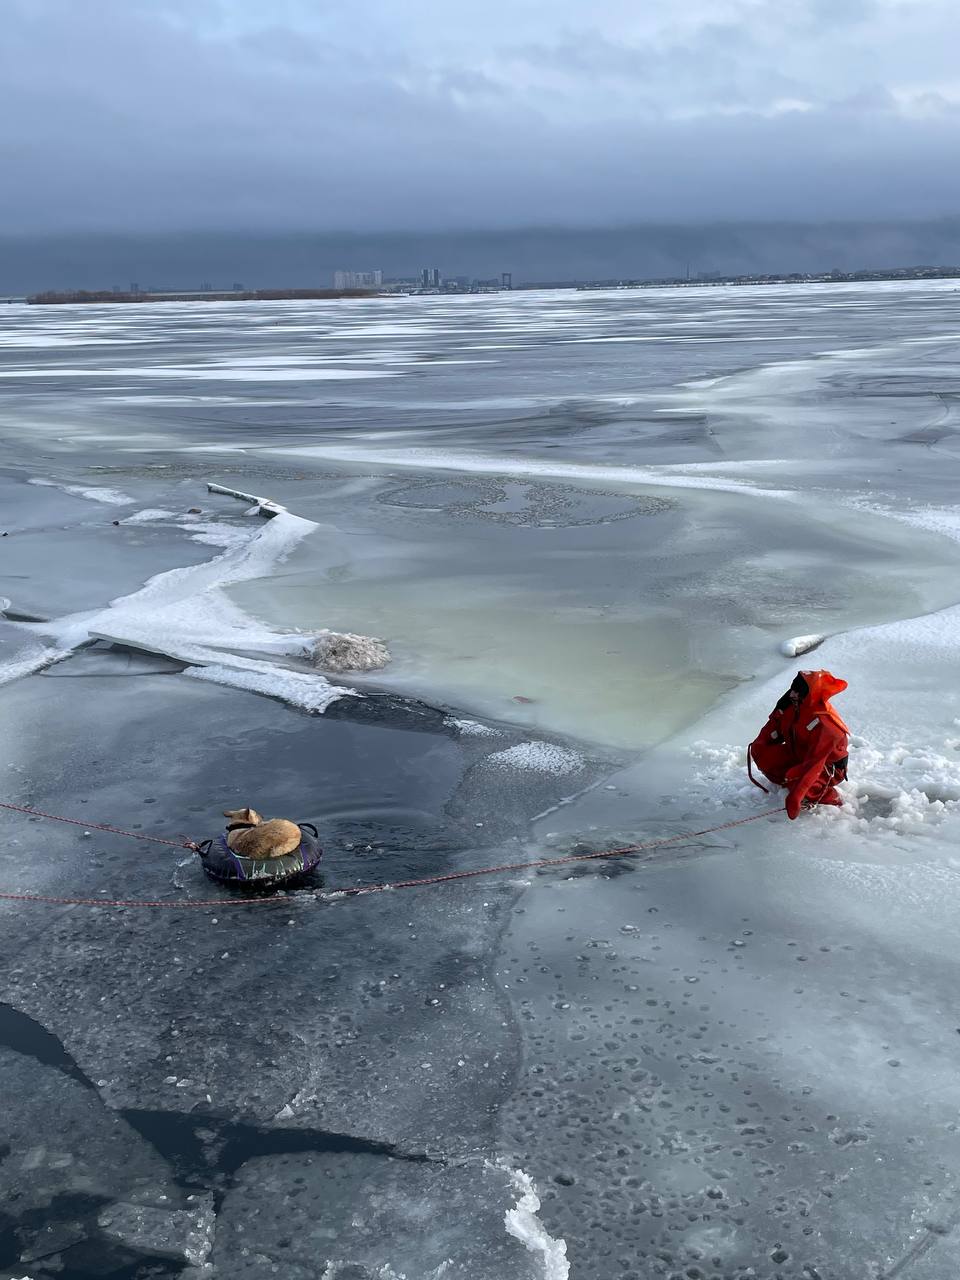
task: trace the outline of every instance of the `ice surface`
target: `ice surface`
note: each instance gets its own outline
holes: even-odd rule
[[[98,646],[2,688],[4,797],[174,837],[212,835],[228,802],[321,823],[327,890],[672,836],[757,815],[770,803],[744,778],[744,749],[817,635],[816,659],[851,681],[838,705],[854,729],[844,810],[767,818],[627,858],[399,892],[327,901],[298,893],[269,908],[129,914],[4,904],[2,996],[54,1029],[92,1086],[3,1044],[8,1095],[41,1100],[7,1116],[0,1175],[10,1180],[0,1235],[32,1250],[98,1248],[100,1269],[156,1264],[98,1227],[99,1214],[149,1207],[160,1235],[199,1187],[217,1197],[216,1273],[332,1280],[544,1280],[551,1272],[584,1280],[868,1280],[955,1280],[958,1196],[955,969],[960,809],[956,467],[960,452],[955,284],[542,294],[325,303],[3,311],[4,461],[0,592],[25,613],[45,595],[71,635],[3,626],[3,654],[89,638],[93,622],[270,692],[303,676],[297,653],[320,628],[385,636],[393,664],[317,718],[216,683],[125,666]],[[180,853],[5,815],[0,888],[99,897],[220,895]],[[272,494],[313,522],[302,537],[216,510],[185,520],[212,465],[226,485]],[[22,480],[50,476],[78,491],[115,487],[151,517],[113,528],[111,505]],[[395,375],[327,380],[329,370]]]
[[[0,378],[15,379],[70,378],[134,378],[146,380],[186,379],[206,381],[303,382],[374,379],[399,376],[387,370],[359,369],[340,369],[305,365],[297,368],[278,368],[252,363],[246,367],[215,366],[168,366],[120,367],[91,369],[62,366],[50,366],[46,368],[12,368],[0,370]]]
[[[951,928],[960,900],[955,848],[960,831],[960,756],[957,751],[958,701],[951,677],[960,638],[960,609],[832,636],[817,651],[817,661],[851,682],[836,704],[854,728],[845,808],[814,813],[789,826],[783,816],[699,840],[647,864],[625,895],[573,879],[530,904],[511,932],[507,981],[523,976],[522,1000],[563,1012],[529,1027],[531,1076],[508,1127],[530,1162],[530,1106],[538,1106],[546,1165],[533,1165],[539,1181],[550,1167],[571,1167],[571,1181],[543,1211],[548,1230],[569,1234],[583,1215],[621,1221],[638,1199],[643,1208],[630,1237],[639,1260],[660,1260],[680,1273],[720,1257],[724,1275],[784,1254],[785,1274],[885,1275],[909,1255],[911,1242],[956,1201],[958,1169],[944,1147],[954,1100],[948,1076],[955,1030],[943,1007]],[[634,770],[549,817],[550,828],[589,833],[594,841],[671,833],[760,812],[770,802],[752,789],[744,772],[744,748],[793,674],[793,670],[728,697],[720,708]],[[607,1134],[574,1160],[570,1145],[582,1124],[596,1131]],[[550,916],[565,922],[578,964],[558,947]],[[829,1222],[812,1207],[823,1187],[832,1188]],[[746,1204],[767,1206],[774,1226],[766,1233]],[[929,1275],[948,1278],[952,1264],[946,1247]],[[863,1215],[882,1199],[887,1206],[884,1224]],[[587,1057],[576,1063],[567,1050],[572,1036]],[[763,1190],[765,1177],[783,1188],[778,1197]],[[858,1146],[871,1153],[869,1163],[851,1158]],[[610,973],[597,990],[598,964]]]
[[[676,731],[737,682],[778,666],[776,648],[783,636],[810,629],[811,616],[828,629],[938,606],[952,599],[953,549],[929,533],[902,533],[887,520],[807,504],[768,505],[713,491],[672,497],[580,490],[575,501],[568,485],[495,483],[479,477],[396,482],[384,477],[375,504],[365,504],[355,491],[322,495],[324,518],[351,528],[351,537],[327,533],[296,548],[281,579],[261,579],[229,588],[230,598],[249,614],[307,632],[322,626],[386,637],[393,661],[376,683],[489,717],[620,747],[644,747]],[[824,556],[831,560],[830,575],[815,576]]]

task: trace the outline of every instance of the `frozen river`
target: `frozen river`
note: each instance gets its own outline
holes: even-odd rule
[[[744,777],[743,749],[798,666],[780,648],[798,635],[827,636],[815,659],[851,682],[841,708],[855,731],[845,810],[754,822],[643,857],[333,902],[303,892],[273,905],[158,909],[3,903],[0,1051],[14,1104],[0,1129],[0,1277],[276,1276],[333,1280],[880,1280],[954,1280],[960,1265],[960,1039],[953,1004],[960,787],[958,289],[938,284],[691,289],[300,303],[3,308],[0,320],[0,687],[2,800],[178,840],[214,834],[223,808],[246,804],[320,825],[327,890],[666,837],[756,815],[767,801]],[[218,900],[190,854],[6,813],[0,892],[95,899]],[[303,648],[324,628],[383,639],[391,660],[379,671],[318,673]],[[281,503],[267,522],[206,481]]]

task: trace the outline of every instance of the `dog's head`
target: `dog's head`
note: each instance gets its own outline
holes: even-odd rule
[[[251,807],[232,811],[223,811],[224,818],[227,818],[229,823],[242,824],[253,826],[260,825],[263,820],[260,814]]]

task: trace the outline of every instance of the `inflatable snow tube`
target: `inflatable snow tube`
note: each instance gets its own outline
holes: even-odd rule
[[[198,850],[206,875],[219,883],[242,889],[262,890],[289,885],[304,877],[319,864],[322,854],[316,827],[309,823],[298,823],[302,836],[298,849],[280,857],[260,860],[243,857],[229,848],[224,833],[199,844]]]

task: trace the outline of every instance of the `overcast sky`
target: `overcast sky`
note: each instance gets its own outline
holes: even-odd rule
[[[214,228],[287,229],[401,229],[605,224],[657,220],[935,216],[960,212],[960,0],[3,0],[0,9],[0,231]]]

